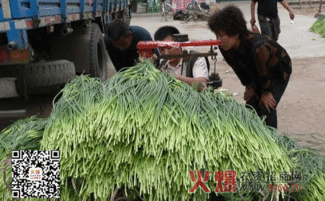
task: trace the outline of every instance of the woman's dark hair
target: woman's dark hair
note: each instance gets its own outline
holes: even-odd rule
[[[122,36],[124,37],[128,37],[130,33],[130,28],[128,24],[122,20],[118,19],[116,20],[114,20],[107,25],[106,27],[106,31],[107,35],[110,39],[114,41],[118,41]]]
[[[172,26],[162,26],[164,27],[160,27],[155,33],[154,36],[154,40],[159,41],[160,41],[164,39],[169,36],[173,36],[173,34],[178,34],[180,33],[178,29]]]
[[[252,32],[247,29],[246,22],[244,18],[244,16],[242,12],[238,7],[231,5],[229,5],[222,9],[213,13],[208,22],[208,25],[211,31],[218,35],[219,31],[223,31],[229,36],[234,36],[238,34],[239,34],[239,37],[240,41],[244,41],[247,35]]]

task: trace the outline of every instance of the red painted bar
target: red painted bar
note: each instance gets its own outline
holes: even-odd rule
[[[144,49],[155,49],[161,47],[161,48],[166,47],[180,47],[199,46],[216,46],[220,44],[220,41],[218,40],[204,40],[200,41],[193,41],[181,42],[163,41],[140,41],[137,46],[139,50]]]

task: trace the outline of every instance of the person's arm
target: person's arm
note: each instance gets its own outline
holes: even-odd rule
[[[251,21],[250,22],[253,27],[255,23],[256,23],[255,16],[255,9],[256,1],[253,0],[251,3]]]
[[[270,73],[267,63],[270,58],[270,46],[269,48],[267,44],[265,44],[255,49],[256,50],[254,56],[254,63],[255,61],[256,68],[258,75],[259,83],[261,84],[260,89],[261,87],[262,92],[266,92],[270,91]]]
[[[243,86],[247,86],[251,84],[252,83],[252,79],[251,75],[247,71],[242,68],[238,62],[238,58],[235,55],[235,53],[229,53],[229,51],[224,51],[221,49],[219,49],[222,55],[227,63],[233,70],[239,79]]]
[[[194,64],[192,71],[193,71],[193,78],[188,77],[176,76],[175,77],[181,81],[182,81],[190,85],[194,85],[193,84],[198,82],[199,83],[205,84],[208,80],[209,77],[208,74],[207,64],[205,58],[203,57],[199,57]]]
[[[136,42],[143,41],[153,41],[153,40],[150,33],[145,29],[141,27],[137,27],[136,32],[138,36],[139,34],[139,38],[137,39],[138,41]],[[159,53],[158,49],[153,49],[153,53],[158,56],[159,54]],[[159,61],[157,61],[154,57],[153,59],[155,63],[159,65]]]
[[[114,66],[114,67],[117,72],[123,67],[122,63],[120,59],[120,55],[118,54],[119,50],[113,46],[110,40],[106,34],[104,41],[105,41],[105,43],[106,49],[109,56]]]
[[[286,0],[284,0],[280,2],[284,8],[285,8],[289,11],[289,15],[291,19],[294,19],[295,15],[294,11],[293,10],[288,4]]]
[[[207,79],[203,77],[193,78],[188,77],[184,77],[176,75],[174,76],[179,80],[184,82],[190,85],[190,86],[193,85],[193,84],[198,82],[199,83],[203,83],[204,85],[207,81]]]
[[[244,100],[247,102],[256,95],[255,91],[252,85],[247,85],[249,86],[246,86],[244,94]]]
[[[270,46],[269,48],[266,44],[256,49],[254,56],[254,60],[256,67],[258,73],[259,81],[261,85],[260,87],[262,91],[261,99],[260,102],[264,104],[267,110],[270,111],[271,109],[275,109],[276,105],[276,102],[270,90],[271,81],[271,77],[267,62],[269,61],[271,56],[270,53]]]

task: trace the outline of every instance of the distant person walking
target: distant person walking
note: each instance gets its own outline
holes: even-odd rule
[[[261,33],[267,36],[268,36],[274,40],[277,41],[280,33],[281,32],[280,27],[280,20],[278,15],[277,2],[280,2],[283,6],[285,8],[289,11],[289,15],[291,19],[294,19],[295,15],[294,11],[293,10],[288,4],[286,0],[252,0],[251,7],[251,15],[252,17],[250,22],[253,27],[256,21],[255,18],[255,6],[258,1],[258,8],[257,10],[258,18],[261,30]]]

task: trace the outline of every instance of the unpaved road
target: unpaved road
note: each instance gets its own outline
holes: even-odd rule
[[[287,133],[293,138],[299,138],[301,145],[311,147],[317,149],[325,149],[325,103],[325,95],[324,91],[325,85],[325,57],[319,57],[317,58],[311,58],[293,59],[293,71],[287,88],[277,108],[278,120],[278,129],[280,133]],[[227,64],[227,63],[221,60],[218,64],[218,70],[223,81],[223,87],[228,88],[231,93],[239,93],[235,97],[238,101],[244,103],[243,99],[244,89],[236,75]]]

